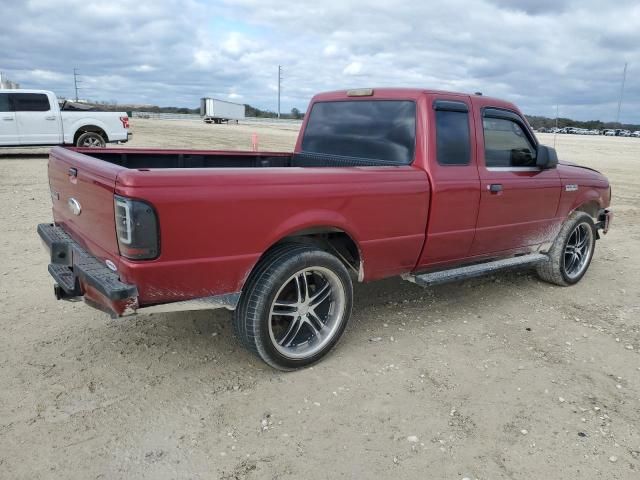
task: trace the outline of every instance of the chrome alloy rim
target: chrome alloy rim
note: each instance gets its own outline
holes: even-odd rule
[[[564,267],[565,273],[569,278],[574,279],[581,275],[587,267],[593,243],[593,230],[587,223],[580,223],[574,229],[570,235],[564,250]]]
[[[333,339],[344,318],[346,302],[344,288],[341,280],[335,273],[325,267],[309,267],[296,272],[285,282],[276,295],[271,307],[269,317],[269,334],[272,342],[277,351],[286,357],[296,359],[310,357],[319,351]]]
[[[88,137],[83,140],[82,146],[87,147],[101,147],[102,143],[101,143],[100,139],[99,139],[95,137]]]

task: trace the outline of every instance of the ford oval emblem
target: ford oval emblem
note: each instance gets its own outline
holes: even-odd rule
[[[109,269],[115,272],[116,270],[117,272],[117,267],[114,262],[109,259],[107,259],[106,258],[105,263]]]
[[[77,216],[80,215],[81,211],[81,206],[79,202],[74,198],[72,197],[73,198],[69,198],[68,203],[69,208],[73,214]]]

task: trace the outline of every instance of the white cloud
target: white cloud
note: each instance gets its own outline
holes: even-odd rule
[[[363,67],[362,63],[358,62],[359,61],[355,61],[350,63],[343,69],[343,74],[346,75],[353,76],[361,74]]]
[[[255,47],[255,43],[240,33],[236,32],[230,32],[226,37],[221,43],[222,49],[225,52],[234,55],[238,55]]]
[[[329,57],[335,56],[337,55],[339,51],[339,47],[335,44],[333,43],[329,43],[331,44],[327,44],[323,50],[323,55]]]
[[[137,72],[151,72],[157,70],[156,68],[150,65],[146,64],[142,64],[134,67],[133,70]]]
[[[446,2],[367,0],[299,0],[285,4],[280,0],[168,0],[161,2],[150,0],[111,0],[106,7],[84,0],[31,0],[27,2],[2,2],[3,17],[12,19],[0,28],[1,70],[25,87],[51,89],[63,96],[73,95],[73,67],[83,74],[83,96],[97,99],[196,107],[199,98],[217,91],[221,96],[242,94],[243,101],[264,108],[276,108],[277,65],[283,65],[282,109],[304,108],[314,92],[351,87],[356,76],[358,85],[419,87],[481,92],[515,101],[528,113],[553,115],[557,103],[565,116],[611,120],[615,115],[623,64],[629,62],[622,120],[640,122],[640,6],[636,0],[620,0],[606,4],[597,0],[450,0]],[[64,24],[50,20],[58,17],[64,12]],[[73,25],[72,33],[63,25]]]
[[[29,73],[32,78],[38,80],[38,81],[55,82],[63,81],[66,76],[60,73],[48,70],[35,69],[30,72]]]

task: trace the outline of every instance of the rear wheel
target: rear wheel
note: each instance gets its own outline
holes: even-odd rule
[[[584,212],[577,211],[572,214],[562,227],[548,254],[550,260],[537,266],[537,272],[540,278],[556,285],[567,286],[575,284],[582,279],[590,265],[595,248],[596,230],[591,216]]]
[[[97,148],[104,147],[106,143],[104,138],[100,134],[96,132],[86,132],[79,136],[76,142],[76,146],[78,147]]]
[[[328,253],[311,246],[300,244],[288,244],[277,247],[265,257],[247,282],[234,317],[235,330],[242,343],[271,366],[283,370],[290,370],[314,363],[328,353],[337,342],[344,331],[351,313],[352,303],[352,284],[348,271],[339,259]]]

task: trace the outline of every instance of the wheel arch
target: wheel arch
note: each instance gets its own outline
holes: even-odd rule
[[[308,227],[290,232],[271,245],[267,251],[281,244],[293,241],[313,245],[336,255],[338,259],[342,261],[348,269],[354,271],[358,276],[358,280],[362,281],[364,277],[364,263],[362,259],[362,252],[360,247],[351,234],[343,229],[335,226],[320,225],[318,226]]]
[[[585,201],[573,209],[571,212],[572,213],[576,211],[581,211],[589,214],[592,218],[597,219],[600,211],[602,207],[600,203],[597,199],[590,199]]]
[[[84,124],[77,127],[74,133],[73,140],[73,144],[75,145],[79,137],[83,134],[88,132],[99,133],[104,139],[106,143],[109,139],[105,129],[101,126],[94,124]]]
[[[315,246],[336,256],[345,266],[348,270],[354,272],[357,276],[359,282],[364,280],[364,262],[361,248],[352,232],[340,226],[326,224],[305,225],[297,228],[293,227],[282,232],[277,236],[273,238],[263,252],[247,272],[242,283],[243,290],[248,280],[264,258],[270,254],[272,250],[286,243],[302,243]]]

